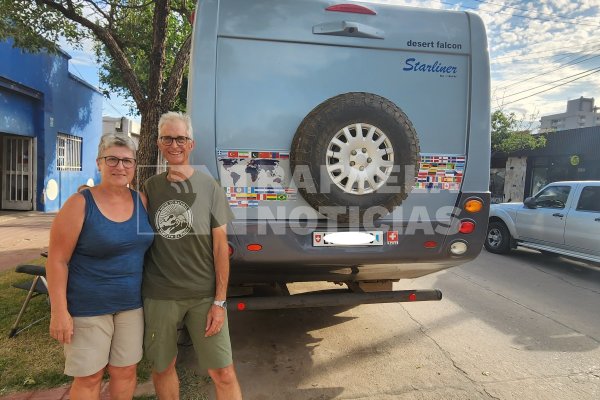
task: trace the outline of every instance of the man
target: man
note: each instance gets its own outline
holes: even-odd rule
[[[148,199],[148,214],[156,234],[154,242],[146,256],[142,293],[144,297],[145,329],[144,345],[147,358],[153,363],[153,380],[159,400],[179,399],[179,381],[175,368],[177,352],[177,327],[182,322],[186,325],[194,346],[200,366],[207,370],[215,385],[217,400],[241,400],[241,392],[233,366],[225,303],[229,274],[229,259],[226,226],[233,218],[224,192],[212,177],[195,170],[189,163],[190,154],[194,146],[191,123],[188,116],[180,113],[169,112],[161,116],[158,126],[158,147],[169,165],[167,172],[151,177],[143,186]]]

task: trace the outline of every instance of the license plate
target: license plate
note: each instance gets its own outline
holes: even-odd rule
[[[338,247],[383,246],[383,239],[384,235],[382,231],[368,231],[364,232],[313,232],[313,247]],[[335,233],[335,241],[333,242],[327,240],[327,235],[330,235]],[[355,237],[357,233],[361,234],[360,239],[356,244],[355,242]],[[365,238],[364,234],[371,235],[371,238]]]

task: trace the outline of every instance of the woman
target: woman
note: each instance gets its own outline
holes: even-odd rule
[[[143,318],[141,295],[141,283],[144,254],[153,240],[147,214],[145,197],[128,187],[135,173],[135,143],[127,136],[111,134],[102,137],[98,150],[97,164],[101,175],[101,184],[72,195],[65,203],[52,224],[47,265],[47,276],[51,306],[50,335],[64,345],[66,374],[74,377],[70,395],[70,399],[99,399],[103,374],[106,367],[110,376],[110,399],[131,399],[136,385],[136,367],[142,356]]]

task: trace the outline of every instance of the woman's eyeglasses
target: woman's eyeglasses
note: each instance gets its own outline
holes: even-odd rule
[[[169,146],[175,141],[178,145],[182,145],[186,144],[188,140],[192,140],[192,139],[186,136],[179,136],[175,137],[169,136],[159,136],[159,139],[163,145]]]
[[[122,163],[123,167],[129,169],[135,166],[136,162],[136,160],[131,158],[120,158],[112,156],[107,156],[103,157],[99,157],[99,159],[104,159],[105,164],[110,167],[116,167],[119,163],[120,162]]]

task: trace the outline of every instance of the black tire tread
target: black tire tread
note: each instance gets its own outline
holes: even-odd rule
[[[293,171],[297,165],[310,165],[311,149],[321,146],[327,146],[329,138],[324,135],[316,135],[311,132],[321,132],[320,127],[325,125],[325,121],[329,121],[333,115],[337,114],[348,105],[358,106],[375,107],[380,109],[392,117],[402,128],[406,133],[406,138],[409,142],[409,154],[415,155],[414,170],[416,175],[419,165],[419,141],[414,127],[406,115],[392,102],[380,96],[364,92],[353,92],[336,96],[322,103],[313,109],[304,119],[299,126],[292,142],[290,157],[290,165]],[[322,206],[336,205],[327,193],[310,193],[305,189],[300,188],[300,192],[305,199],[313,208],[317,209]],[[412,187],[413,182],[403,182],[401,192],[389,197],[385,203],[379,205],[391,212],[406,199]],[[349,222],[349,215],[338,215],[338,222]]]

